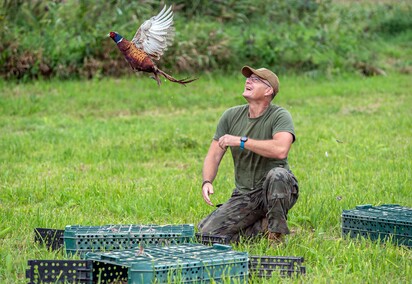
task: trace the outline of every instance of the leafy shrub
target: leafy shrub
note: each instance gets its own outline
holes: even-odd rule
[[[408,31],[412,31],[412,5],[407,5],[386,5],[383,9],[379,11],[379,15],[380,21],[376,22],[376,26],[372,28],[378,32],[388,35],[394,35]]]
[[[158,64],[171,72],[182,72],[230,70],[238,70],[241,65],[267,66],[282,71],[336,73],[359,66],[358,62],[372,62],[378,57],[377,53],[367,49],[365,41],[374,40],[378,32],[389,35],[411,29],[412,21],[410,17],[412,4],[387,6],[377,5],[359,5],[343,6],[335,4],[332,0],[319,1],[313,0],[268,1],[228,0],[195,1],[177,0],[174,2],[176,33],[175,41]],[[117,31],[130,40],[141,23],[158,12],[160,8],[158,2],[149,0],[135,1],[118,0],[114,1],[87,1],[75,0],[69,1],[15,0],[3,2],[0,18],[0,22],[4,28],[0,31],[0,52],[1,76],[8,78],[26,79],[55,76],[61,78],[107,76],[119,76],[132,73],[130,69],[113,43],[106,35],[112,30]]]
[[[226,33],[224,29],[219,23],[215,22],[206,21],[199,19],[188,24],[177,23],[176,39],[167,54],[162,62],[166,63],[167,67],[179,71],[183,71],[192,72],[199,69],[208,70],[215,70],[222,69],[231,64],[232,57],[230,35]]]

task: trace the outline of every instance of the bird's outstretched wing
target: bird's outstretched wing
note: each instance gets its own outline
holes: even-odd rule
[[[173,13],[171,9],[171,5],[167,11],[165,5],[159,14],[145,21],[139,28],[131,41],[136,45],[136,47],[143,50],[152,57],[158,61],[168,47],[172,44],[174,35],[173,18]]]

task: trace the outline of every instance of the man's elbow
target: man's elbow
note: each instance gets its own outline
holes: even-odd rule
[[[279,155],[281,154],[277,155],[276,157],[273,157],[278,160],[282,160],[287,158],[287,155]]]
[[[272,158],[274,158],[280,160],[286,159],[288,156],[288,151],[289,153],[288,149],[277,149],[279,150],[274,153],[273,152]]]

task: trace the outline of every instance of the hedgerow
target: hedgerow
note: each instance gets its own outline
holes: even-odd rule
[[[175,15],[176,36],[174,42],[158,64],[171,72],[198,72],[238,70],[241,65],[264,66],[285,72],[328,73],[337,73],[365,66],[376,66],[380,50],[371,50],[367,43],[381,37],[410,32],[412,25],[412,5],[406,1],[400,4],[362,5],[343,5],[330,0],[321,1],[313,0],[268,1],[258,0],[252,3],[247,0],[212,1],[200,0],[196,1],[178,0],[173,2]],[[0,32],[0,49],[1,77],[8,79],[28,80],[43,77],[72,78],[89,78],[101,76],[120,76],[131,73],[130,69],[113,43],[106,35],[114,29],[130,40],[142,22],[158,13],[165,3],[156,1],[104,1],[58,0],[52,1],[30,0],[3,1],[0,22],[3,27]]]

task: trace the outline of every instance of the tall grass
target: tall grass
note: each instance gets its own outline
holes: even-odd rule
[[[0,251],[0,283],[25,283],[25,270],[28,259],[56,259],[65,257],[61,253],[53,252],[35,244],[33,230],[37,227],[62,229],[67,225],[142,224],[167,224],[196,223],[213,209],[202,201],[200,191],[202,163],[221,113],[230,106],[245,103],[241,96],[244,80],[241,75],[233,76],[204,75],[197,82],[184,87],[165,82],[160,88],[148,77],[83,81],[39,81],[27,84],[0,83]],[[382,244],[363,239],[356,240],[342,237],[340,216],[343,209],[353,209],[356,205],[394,203],[412,208],[412,196],[410,192],[412,165],[412,117],[409,110],[412,103],[410,77],[403,75],[394,75],[386,77],[361,78],[353,76],[325,79],[280,76],[282,88],[275,102],[290,110],[295,122],[297,139],[290,152],[290,164],[300,183],[300,198],[289,214],[289,223],[293,232],[281,246],[272,247],[264,240],[239,243],[234,249],[262,255],[304,256],[307,275],[294,279],[253,280],[258,283],[280,282],[285,283],[407,283],[412,277],[411,250],[388,243]],[[220,172],[215,182],[216,192],[212,198],[215,203],[225,202],[234,187],[232,162],[228,154],[222,162]]]

